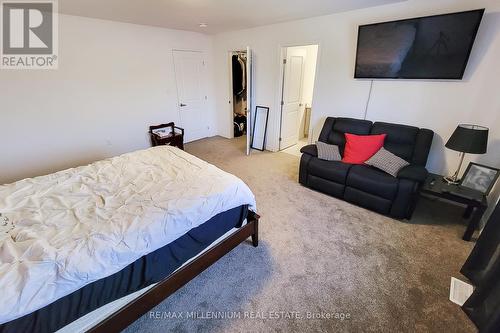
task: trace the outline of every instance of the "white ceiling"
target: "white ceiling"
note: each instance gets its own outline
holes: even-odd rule
[[[60,0],[59,5],[59,11],[64,14],[103,19],[115,21],[194,31],[212,34],[227,31],[242,29],[305,18],[330,14],[338,12],[398,2],[403,0],[245,0],[108,0]],[[199,28],[200,23],[208,23],[208,28]]]

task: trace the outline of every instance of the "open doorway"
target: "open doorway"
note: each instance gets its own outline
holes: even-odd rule
[[[304,145],[308,144],[310,132],[310,124],[312,109],[318,52],[318,45],[305,45],[303,46],[283,47],[281,51],[283,62],[283,74],[281,88],[282,95],[281,104],[280,133],[279,146],[279,150],[288,153],[300,156],[300,150]]]
[[[249,98],[251,90],[249,84],[250,78],[248,77],[250,62],[248,50],[238,50],[236,51],[230,51],[229,56],[230,78],[230,109],[233,126],[233,136],[241,145],[242,151],[248,151],[249,134],[251,133],[250,108],[250,102]]]

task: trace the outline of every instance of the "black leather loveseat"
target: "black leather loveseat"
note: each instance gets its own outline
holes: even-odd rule
[[[387,134],[384,146],[387,150],[411,163],[399,171],[397,178],[371,166],[347,164],[340,161],[327,161],[318,159],[316,145],[308,145],[301,149],[302,154],[299,175],[299,182],[305,186],[345,200],[380,213],[396,218],[410,218],[414,208],[420,184],[426,179],[428,173],[425,167],[433,137],[433,131],[410,126],[346,118],[327,117],[318,140],[330,144],[338,145],[342,157],[345,144],[345,132],[359,135],[382,134]]]

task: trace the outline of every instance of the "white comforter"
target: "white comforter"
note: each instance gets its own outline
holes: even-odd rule
[[[244,204],[255,210],[255,198],[249,188],[238,178],[176,148],[162,146],[127,154],[88,165],[18,182],[0,187],[0,224],[4,224],[2,217],[9,219],[0,232],[0,323],[7,322],[34,311],[92,282],[117,272],[140,257],[166,245],[219,213]]]

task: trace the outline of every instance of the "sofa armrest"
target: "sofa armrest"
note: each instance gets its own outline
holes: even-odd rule
[[[312,145],[307,145],[301,148],[300,151],[302,153],[310,155],[314,157],[316,157],[318,156],[317,147],[315,144],[310,144]]]
[[[402,179],[407,179],[415,181],[419,183],[423,183],[426,179],[428,175],[428,172],[426,168],[422,166],[416,165],[411,164],[401,169],[398,173],[397,178]]]

